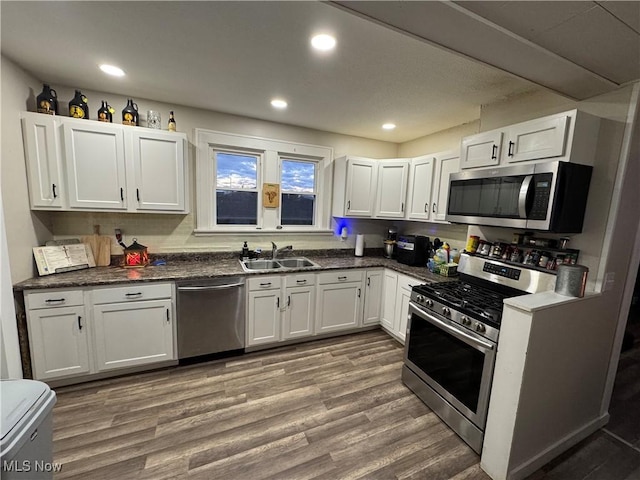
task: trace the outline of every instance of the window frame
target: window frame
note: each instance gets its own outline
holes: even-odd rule
[[[333,148],[273,139],[201,129],[195,129],[196,149],[196,224],[194,235],[208,235],[224,233],[262,234],[266,233],[333,234],[331,227],[331,182],[333,170]],[[216,171],[214,151],[253,155],[259,156],[257,176],[258,180],[258,208],[257,225],[218,225],[216,218]],[[263,183],[276,183],[281,185],[282,159],[289,160],[311,162],[316,164],[315,192],[316,199],[314,207],[315,213],[315,225],[281,225],[281,206],[276,209],[263,207]]]
[[[317,161],[311,160],[297,156],[289,155],[280,155],[278,161],[279,176],[280,194],[280,206],[278,209],[278,223],[283,229],[288,228],[311,228],[316,226],[319,221],[318,215],[319,185],[319,176],[318,174],[320,167]],[[306,226],[304,225],[282,225],[282,216],[283,194],[295,194],[301,192],[284,191],[282,188],[282,178],[283,170],[282,165],[283,161],[289,161],[303,163],[309,163],[314,165],[314,188],[312,193],[307,192],[301,194],[311,195],[315,196],[313,218],[313,225]]]

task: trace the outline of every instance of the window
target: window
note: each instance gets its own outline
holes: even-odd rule
[[[316,163],[312,162],[289,159],[283,159],[281,162],[281,225],[313,225],[315,221],[316,187]]]
[[[333,152],[331,148],[218,132],[196,129],[197,156],[196,161],[196,234],[228,233],[299,232],[332,234],[329,224],[332,164]],[[264,183],[274,183],[280,185],[280,200],[278,207],[272,208],[262,199]]]
[[[220,151],[214,151],[216,195],[216,214],[215,223],[222,225],[257,225],[258,201],[258,156]]]

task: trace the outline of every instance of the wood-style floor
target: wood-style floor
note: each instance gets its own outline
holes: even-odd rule
[[[225,479],[244,480],[359,479],[490,480],[479,466],[480,458],[401,383],[402,347],[380,330],[259,352],[229,359],[56,389],[58,401],[54,409],[54,461],[63,465],[55,479]],[[625,446],[601,430],[532,476],[530,480],[581,479],[630,480],[640,478],[640,471],[635,470],[635,458],[620,460]]]

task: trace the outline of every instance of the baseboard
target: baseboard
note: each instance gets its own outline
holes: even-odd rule
[[[609,413],[606,414],[593,420],[579,429],[572,432],[544,450],[534,457],[512,469],[507,475],[507,480],[521,480],[527,477],[558,456],[587,437],[601,428],[609,422]]]

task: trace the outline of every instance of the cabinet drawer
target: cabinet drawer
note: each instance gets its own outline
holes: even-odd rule
[[[267,290],[280,289],[282,281],[282,277],[278,276],[261,276],[254,278],[249,278],[247,283],[250,291],[261,290]]]
[[[304,274],[298,274],[290,275],[286,277],[286,287],[307,286],[311,285],[315,285],[315,274],[309,273]]]
[[[362,278],[363,272],[359,270],[351,270],[347,271],[341,271],[320,273],[318,276],[318,283],[321,284],[342,283],[351,282],[361,282],[363,277]]]
[[[151,284],[135,285],[123,287],[111,287],[96,289],[92,292],[94,304],[111,303],[116,303],[126,301],[149,300],[167,298],[171,298],[172,292],[172,287],[170,283],[162,283],[160,284]]]
[[[398,274],[398,288],[406,290],[411,290],[413,286],[419,285],[424,283],[426,283],[418,279],[401,274]]]
[[[44,308],[61,307],[76,306],[83,305],[84,303],[82,290],[52,290],[54,291],[32,292],[25,292],[25,306],[27,310]]]

